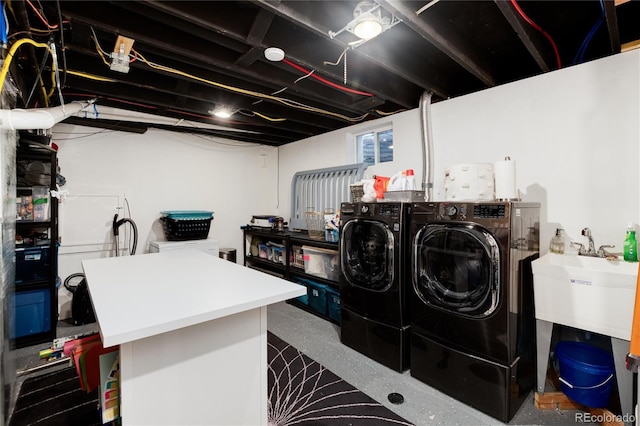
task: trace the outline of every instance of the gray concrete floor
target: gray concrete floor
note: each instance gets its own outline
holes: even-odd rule
[[[410,372],[398,373],[376,362],[340,343],[339,327],[325,320],[286,303],[282,302],[268,306],[267,328],[272,332],[342,378],[407,420],[417,425],[499,425],[503,423],[438,391],[410,376]],[[575,416],[583,411],[567,410],[537,410],[533,404],[533,392],[509,424],[514,425],[562,425],[585,424]],[[403,394],[405,403],[398,405],[388,402],[387,396],[393,392]]]

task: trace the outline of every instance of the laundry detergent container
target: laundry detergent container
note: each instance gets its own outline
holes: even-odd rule
[[[615,382],[615,368],[612,354],[599,348],[582,342],[566,341],[561,341],[556,345],[555,354],[559,364],[559,372],[562,391],[571,399],[588,407],[597,408],[604,408],[608,406],[612,389]]]

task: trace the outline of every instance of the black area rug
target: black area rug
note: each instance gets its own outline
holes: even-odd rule
[[[295,348],[269,332],[268,337],[268,357],[269,361],[268,376],[269,395],[268,422],[269,426],[283,426],[290,425],[315,426],[328,425],[332,426],[411,425],[411,424],[365,394]]]
[[[14,426],[52,426],[56,425],[85,426],[101,425],[101,415],[99,410],[98,391],[97,387],[93,392],[87,393],[81,389],[80,384],[75,368],[71,367],[27,379],[23,382],[9,425]]]
[[[273,426],[300,425],[305,426],[336,426],[407,425],[411,424],[337,376],[272,333],[268,332],[268,382],[269,390],[268,425]],[[82,390],[75,368],[71,367],[27,379],[23,382],[9,426],[90,426],[102,424],[98,398],[98,388],[88,394]]]

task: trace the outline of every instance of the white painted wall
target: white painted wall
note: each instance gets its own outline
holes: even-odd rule
[[[591,228],[596,245],[613,244],[621,251],[627,222],[640,223],[640,176],[638,170],[640,155],[640,49],[433,104],[431,121],[433,130],[434,160],[434,201],[444,201],[444,171],[449,166],[462,163],[491,163],[502,160],[508,155],[516,162],[516,182],[523,200],[541,202],[541,252],[545,253],[556,227],[564,227],[570,240],[584,242],[581,232],[583,227]],[[415,109],[344,130],[336,131],[280,147],[280,213],[287,218],[290,214],[290,180],[295,171],[353,163],[353,147],[346,146],[350,134],[392,120],[394,132],[394,162],[368,168],[366,178],[376,174],[387,176],[404,169],[414,168],[417,181],[422,181],[422,155],[419,110]]]
[[[148,252],[149,241],[165,240],[159,219],[162,210],[202,210],[215,211],[209,236],[218,240],[221,247],[236,248],[240,262],[242,250],[242,234],[239,226],[247,224],[253,214],[276,214],[277,149],[273,147],[243,144],[220,139],[152,130],[141,135],[60,124],[54,128],[53,140],[59,147],[58,156],[61,173],[68,182],[63,188],[69,192],[69,206],[63,200],[60,213],[61,246],[59,260],[59,275],[63,280],[72,273],[82,272],[80,261],[89,258],[113,256],[111,226],[116,211],[123,218],[125,211],[106,208],[115,194],[120,194],[122,199],[126,198],[139,233],[137,254]],[[70,296],[65,288],[60,288],[61,319],[70,317]],[[71,196],[93,194],[94,198],[84,202],[82,212],[71,205]],[[120,229],[122,242],[126,237],[122,233],[128,228],[123,225]],[[101,238],[104,245],[93,244]]]
[[[584,241],[579,231],[586,226],[591,228],[596,244],[614,244],[621,252],[626,223],[640,223],[640,175],[638,171],[640,156],[640,49],[434,104],[432,110],[434,157],[434,201],[444,200],[444,170],[449,166],[461,163],[497,162],[509,155],[516,163],[516,179],[523,201],[541,201],[541,251],[545,253],[555,228],[561,226],[567,231],[569,239]],[[255,214],[278,214],[288,219],[290,215],[291,180],[295,172],[353,163],[355,159],[350,136],[379,124],[392,123],[394,130],[394,163],[368,168],[365,178],[376,174],[389,176],[398,171],[413,167],[417,181],[422,180],[422,153],[419,111],[415,109],[286,145],[279,148],[246,146],[234,147],[190,135],[151,130],[142,135],[104,131],[60,124],[54,128],[54,140],[59,146],[59,159],[69,192],[90,187],[123,188],[140,232],[139,253],[148,251],[148,242],[162,237],[157,221],[161,210],[202,209],[216,211],[210,236],[218,238],[222,247],[235,247],[241,262],[242,234],[239,229]],[[60,274],[62,278],[79,271],[81,257],[113,255],[107,251],[60,255]],[[112,215],[103,213],[95,221],[107,242]],[[64,304],[66,290],[61,289],[61,299]],[[61,220],[71,220],[63,211]]]

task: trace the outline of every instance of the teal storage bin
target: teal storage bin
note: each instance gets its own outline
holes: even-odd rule
[[[318,312],[323,315],[327,315],[327,286],[310,280],[307,280],[307,286],[308,302],[309,306]]]
[[[298,277],[294,277],[293,280],[296,283],[305,286],[307,289],[307,293],[301,296],[296,297],[295,300],[296,300],[304,304],[305,305],[309,305],[308,290],[307,280],[303,278]]]
[[[327,286],[326,288],[327,294],[327,308],[328,316],[335,321],[339,323],[340,321],[340,313],[341,309],[340,306],[340,295],[339,291],[331,287]]]

